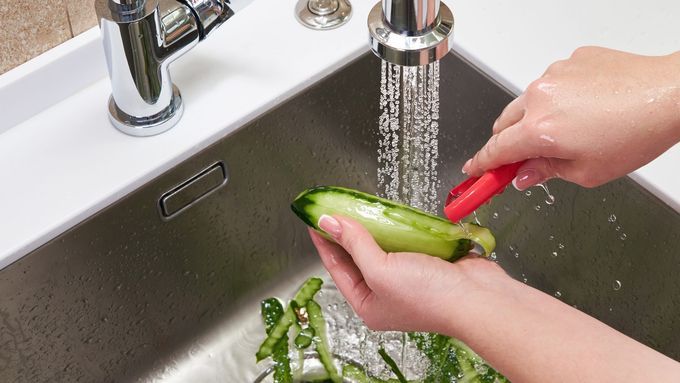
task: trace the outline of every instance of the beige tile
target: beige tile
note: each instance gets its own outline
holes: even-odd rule
[[[71,37],[71,33],[66,12],[66,8],[61,1],[12,0],[14,1],[0,0],[0,19],[2,23],[0,27],[0,74],[61,43]]]
[[[94,5],[94,0],[64,0],[66,5],[72,31],[74,36],[79,34],[89,29],[97,24]]]

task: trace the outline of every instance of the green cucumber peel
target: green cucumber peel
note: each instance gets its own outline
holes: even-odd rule
[[[274,383],[292,383],[293,380],[288,353],[288,337],[285,333],[275,344],[272,351],[272,358],[274,365],[273,379]],[[271,333],[273,329],[284,314],[283,306],[279,300],[275,298],[270,298],[261,302],[261,313],[267,334]]]
[[[309,321],[309,327],[313,329],[315,335],[313,338],[314,344],[320,360],[326,371],[329,375],[330,380],[334,383],[342,383],[342,377],[339,375],[334,363],[333,357],[330,351],[328,344],[326,326],[326,322],[323,316],[321,306],[313,300],[309,300],[306,304],[307,313]]]
[[[331,186],[320,186],[303,191],[291,204],[292,210],[308,225],[313,228],[326,238],[333,240],[318,227],[318,220],[323,215],[337,215],[349,217],[361,223],[373,236],[382,249],[388,252],[417,252],[432,255],[446,260],[453,261],[467,254],[473,247],[473,242],[481,246],[487,256],[491,253],[495,246],[495,239],[488,229],[471,223],[455,224],[445,219],[405,205],[369,194],[347,188]]]
[[[447,377],[455,377],[462,376],[457,382],[480,383],[510,383],[505,377],[496,371],[490,366],[468,346],[459,340],[442,335],[433,333],[409,333],[409,337],[414,341],[418,349],[429,359],[430,363],[425,383],[438,383],[443,381],[447,381]],[[486,369],[486,373],[480,374],[475,367],[476,364],[483,364]]]
[[[312,343],[314,335],[314,331],[310,326],[300,331],[294,339],[294,343],[297,349],[304,349],[309,347]]]
[[[256,354],[256,359],[258,362],[272,355],[276,343],[285,336],[287,337],[288,330],[296,322],[297,318],[293,307],[293,302],[298,307],[304,307],[314,296],[321,288],[323,281],[319,278],[309,278],[295,295],[293,301],[288,306],[281,317],[273,326],[267,337],[260,346]]]
[[[401,383],[396,379],[391,379],[385,380],[368,376],[362,368],[353,364],[347,364],[343,366],[342,374],[344,378],[356,383]]]
[[[394,374],[397,378],[400,383],[408,383],[405,377],[398,367],[396,363],[386,351],[382,346],[378,351],[379,354],[383,360]]]

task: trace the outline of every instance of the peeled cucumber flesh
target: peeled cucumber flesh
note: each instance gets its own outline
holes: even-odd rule
[[[453,261],[467,254],[477,242],[487,256],[492,252],[495,246],[495,240],[489,229],[470,223],[455,224],[447,220],[414,208],[366,193],[342,187],[332,186],[319,186],[304,191],[291,203],[292,210],[308,225],[326,237],[330,239],[318,226],[319,218],[323,215],[338,215],[351,218],[362,224],[372,235],[380,247],[387,252],[415,252],[428,254],[446,260]]]

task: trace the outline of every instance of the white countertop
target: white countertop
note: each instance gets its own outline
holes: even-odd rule
[[[220,138],[354,58],[367,51],[366,16],[374,1],[353,0],[354,14],[350,23],[336,30],[320,32],[301,27],[293,18],[294,0],[256,0],[192,51],[171,65],[172,78],[182,92],[186,105],[185,115],[177,126],[164,134],[147,138],[129,137],[113,129],[107,120],[106,105],[110,89],[107,77],[103,78],[103,59],[92,53],[97,34],[94,30],[69,44],[91,47],[78,66],[99,68],[88,72],[99,79],[58,103],[0,134],[0,269]],[[600,45],[647,54],[664,54],[680,49],[680,3],[675,0],[626,1],[604,0],[547,1],[543,0],[507,1],[448,0],[455,15],[455,49],[514,91],[519,91],[542,73],[547,65],[568,55],[579,45]],[[680,161],[680,146],[676,145],[659,159],[633,174],[634,178],[680,212],[680,177],[671,177]],[[3,115],[18,118],[11,112],[26,113],[21,104],[13,108],[1,92],[17,85],[15,78],[30,75],[39,62],[42,74],[58,54],[63,65],[64,48],[58,48],[0,77],[0,107]],[[49,77],[49,83],[21,92],[64,92],[82,72],[72,65],[62,75]]]

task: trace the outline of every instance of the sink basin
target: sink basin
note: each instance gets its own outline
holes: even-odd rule
[[[306,227],[290,212],[289,203],[301,190],[316,184],[334,184],[376,192],[379,61],[369,53],[186,161],[4,269],[0,271],[0,382],[155,381],[253,382],[264,367],[254,365],[254,352],[263,336],[259,313],[259,299],[274,295],[287,298],[309,275],[325,275],[307,236]],[[512,276],[555,296],[677,360],[680,356],[680,261],[676,247],[680,240],[680,216],[627,177],[592,191],[554,180],[548,184],[557,201],[549,206],[541,189],[531,189],[531,196],[511,189],[478,212],[482,223],[491,227],[498,237],[497,260]],[[513,96],[454,54],[442,60],[440,166],[442,200],[449,187],[462,180],[461,165],[487,139],[492,121]],[[170,217],[164,217],[158,200],[214,163],[225,169],[227,183]]]

